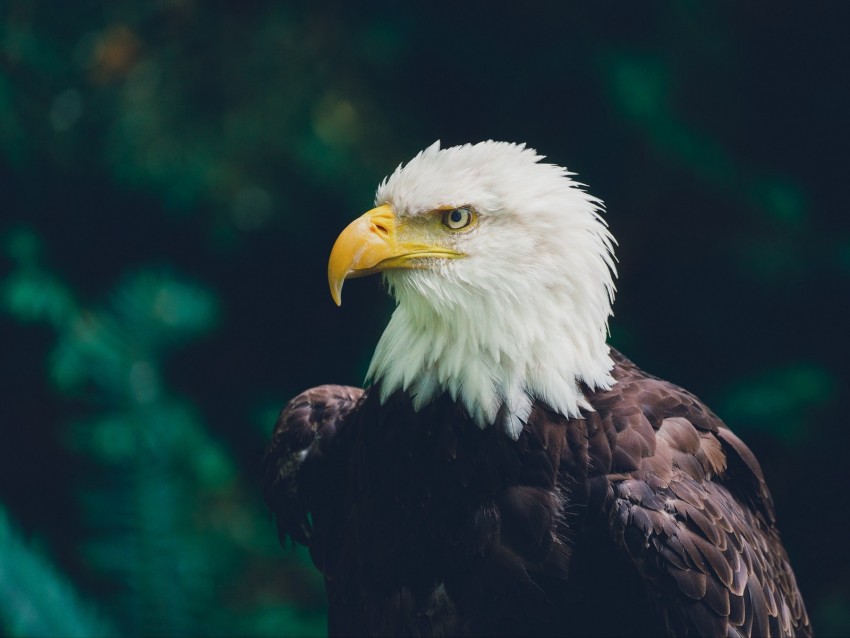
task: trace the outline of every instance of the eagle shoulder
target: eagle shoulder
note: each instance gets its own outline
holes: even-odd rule
[[[802,599],[775,524],[773,504],[760,467],[753,453],[718,417],[691,393],[643,372],[619,353],[614,352],[616,386],[588,397],[596,412],[588,414],[587,422],[592,494],[607,519],[611,536],[643,576],[648,595],[670,632],[676,635],[787,636],[810,635],[811,629]]]
[[[306,390],[289,401],[280,413],[265,455],[263,466],[264,498],[276,520],[279,538],[283,545],[287,537],[310,548],[314,561],[321,567],[321,539],[317,539],[314,533],[315,517],[323,514],[322,501],[335,493],[331,459],[338,444],[339,432],[364,398],[364,390],[355,387],[335,385],[323,385]]]

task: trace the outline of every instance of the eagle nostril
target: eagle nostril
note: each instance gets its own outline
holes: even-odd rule
[[[387,227],[382,223],[378,221],[372,221],[372,227],[373,231],[380,235],[384,239],[388,238],[390,233]]]

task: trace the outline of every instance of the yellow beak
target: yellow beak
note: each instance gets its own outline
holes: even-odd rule
[[[417,240],[417,233],[412,229],[402,228],[391,206],[386,203],[367,212],[349,224],[338,237],[331,252],[328,265],[328,278],[331,294],[336,304],[341,306],[341,292],[345,279],[369,275],[389,269],[406,269],[427,267],[424,259],[439,257],[445,258],[460,257],[461,253],[442,246]]]

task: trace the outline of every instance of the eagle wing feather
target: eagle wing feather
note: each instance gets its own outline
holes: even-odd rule
[[[264,460],[264,497],[276,520],[280,542],[285,543],[287,537],[310,548],[313,559],[320,568],[324,565],[321,533],[326,529],[325,525],[314,525],[316,517],[328,515],[334,508],[323,508],[321,503],[338,493],[339,486],[333,475],[333,465],[328,460],[338,446],[338,433],[363,398],[364,390],[349,386],[323,385],[305,391],[293,398],[280,412]]]
[[[601,427],[617,433],[608,473],[611,534],[643,576],[649,595],[672,635],[767,636],[811,635],[811,630],[801,597],[775,524],[773,504],[758,462],[750,450],[709,410],[691,394],[669,383],[644,374],[617,352],[619,381],[613,390],[599,395],[594,402]],[[648,425],[654,433],[655,451],[651,454],[642,439]],[[647,417],[645,422],[634,415],[638,412]]]

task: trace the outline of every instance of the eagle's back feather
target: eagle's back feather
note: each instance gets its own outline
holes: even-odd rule
[[[755,457],[696,396],[644,373],[613,350],[615,386],[586,394],[594,410],[569,420],[537,402],[516,442],[498,428],[479,429],[446,395],[416,413],[404,392],[396,392],[381,406],[378,387],[368,390],[325,385],[297,396],[282,412],[266,460],[266,498],[276,516],[281,535],[306,545],[326,580],[330,606],[330,634],[425,635],[493,634],[654,635],[664,631],[673,635],[786,636],[811,634],[803,603],[775,527],[772,501]]]

